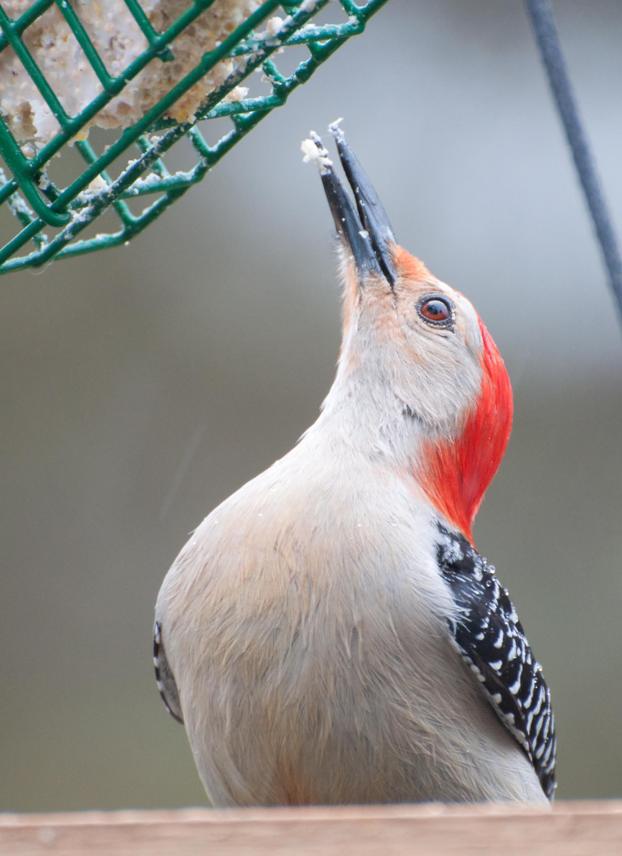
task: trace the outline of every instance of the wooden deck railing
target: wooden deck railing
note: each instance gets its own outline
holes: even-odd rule
[[[70,856],[113,854],[117,856],[190,856],[197,853],[212,856],[357,856],[458,856],[519,856],[622,856],[622,802],[558,803],[551,811],[519,806],[444,806],[438,805],[367,807],[257,809],[220,811],[204,809],[172,811],[134,811],[36,815],[0,815],[0,854],[6,856],[39,856],[43,854]]]

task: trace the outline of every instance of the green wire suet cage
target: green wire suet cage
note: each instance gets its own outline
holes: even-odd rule
[[[0,246],[0,273],[126,243],[194,185],[267,114],[280,105],[348,38],[363,31],[367,21],[387,0],[303,0],[284,2],[246,0],[246,12],[226,21],[228,33],[202,53],[201,44],[190,69],[187,47],[205,15],[226,16],[229,0],[115,0],[118,12],[129,16],[142,45],[122,67],[112,67],[105,52],[119,34],[94,33],[84,15],[103,8],[110,19],[113,0],[0,0]],[[99,120],[138,81],[147,68],[155,81],[161,76],[172,83],[151,104],[148,92],[140,92],[144,110],[113,129],[103,130]],[[59,92],[57,69],[49,74],[46,63],[61,42],[70,57],[65,93]],[[192,167],[174,172],[167,167],[166,154],[183,140],[192,153]],[[218,82],[187,117],[176,108],[212,75]],[[6,106],[13,96],[12,87],[38,101],[35,109],[19,107],[21,127]],[[72,110],[70,96],[93,80],[91,97]],[[252,95],[240,84],[259,80],[253,73],[261,75],[262,94]],[[305,53],[287,73],[287,53],[297,58],[302,49]],[[45,112],[46,133],[34,128]],[[222,118],[228,118],[228,128],[221,132]],[[174,72],[164,76],[167,64]]]

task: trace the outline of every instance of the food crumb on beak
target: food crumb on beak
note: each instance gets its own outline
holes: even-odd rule
[[[324,169],[332,167],[333,163],[324,147],[319,147],[313,138],[306,138],[301,142],[300,149],[303,155],[303,162],[306,163],[312,162],[316,163],[320,169]],[[313,130],[311,134],[319,139]]]

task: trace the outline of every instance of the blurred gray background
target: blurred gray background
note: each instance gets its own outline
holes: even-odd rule
[[[399,239],[439,274],[473,299],[509,364],[516,395],[515,429],[507,458],[478,518],[475,538],[511,591],[553,691],[559,729],[559,797],[622,796],[621,541],[621,347],[612,300],[521,4],[518,0],[390,0],[361,37],[353,40],[218,165],[212,174],[129,247],[54,264],[41,273],[23,272],[0,279],[2,458],[0,674],[0,809],[36,810],[204,804],[183,730],[165,714],[153,682],[150,647],[153,604],[161,579],[189,532],[215,504],[286,451],[314,418],[332,379],[339,338],[339,307],[330,219],[315,170],[301,164],[300,139],[339,115],[386,203]],[[564,0],[556,5],[563,40],[617,225],[622,234],[622,4],[614,0]]]

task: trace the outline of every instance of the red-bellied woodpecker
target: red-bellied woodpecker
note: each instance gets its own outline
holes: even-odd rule
[[[383,207],[338,125],[330,126],[353,197],[346,190],[318,136],[304,150],[317,161],[338,234],[344,295],[343,339],[336,377],[319,417],[291,452],[228,498],[200,524],[166,576],[157,601],[154,652],[157,681],[167,708],[184,724],[201,778],[214,805],[513,800],[544,802],[553,795],[556,740],[548,690],[505,589],[472,544],[471,526],[485,491],[500,464],[511,429],[512,399],[509,377],[492,338],[467,298],[432,275],[422,262],[397,245]]]

